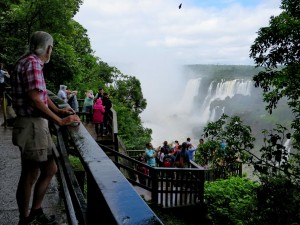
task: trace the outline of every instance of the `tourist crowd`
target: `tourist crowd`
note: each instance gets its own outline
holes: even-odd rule
[[[201,138],[199,141],[199,144],[195,147],[191,142],[191,138],[187,138],[187,140],[181,144],[176,139],[173,145],[169,145],[167,141],[164,141],[162,146],[154,148],[151,143],[147,143],[145,151],[143,155],[139,157],[139,161],[143,162],[150,166],[155,167],[169,167],[186,168],[190,160],[195,160],[195,153],[205,141]]]

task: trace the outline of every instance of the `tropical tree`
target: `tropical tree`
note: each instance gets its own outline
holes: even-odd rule
[[[223,167],[222,170],[226,173],[225,176],[228,175],[235,170],[239,163],[244,162],[248,160],[250,156],[250,152],[254,147],[253,143],[255,139],[252,135],[250,126],[245,125],[241,119],[237,116],[230,117],[227,115],[223,114],[220,119],[214,122],[209,122],[207,126],[203,129],[206,140],[204,144],[199,146],[199,151],[196,152],[195,158],[197,163],[203,164],[203,159],[205,159],[210,166],[214,169],[215,168]]]
[[[151,141],[152,130],[148,128],[144,128],[142,125],[142,121],[140,117],[140,113],[145,109],[147,105],[147,101],[143,97],[140,81],[136,78],[132,76],[124,75],[117,71],[119,73],[115,73],[115,78],[113,85],[114,89],[109,89],[114,103],[115,103],[117,112],[122,112],[118,118],[118,125],[124,132],[120,135],[125,142],[125,145],[130,149],[143,149],[146,143]],[[135,123],[138,121],[138,124]]]
[[[258,35],[250,49],[250,55],[254,60],[257,66],[263,67],[265,69],[253,77],[256,87],[262,87],[264,94],[264,100],[267,104],[266,108],[269,112],[271,114],[281,99],[286,98],[289,106],[292,110],[295,116],[292,122],[293,134],[292,133],[293,144],[292,159],[290,163],[294,160],[296,164],[299,164],[300,160],[299,152],[300,144],[300,91],[299,87],[300,83],[300,29],[300,1],[292,0],[283,0],[281,5],[282,13],[276,17],[272,16],[270,20],[270,26],[261,28],[258,32]],[[294,174],[300,174],[300,168],[296,165],[290,164],[292,168]],[[273,133],[273,141],[270,141],[271,145],[274,145],[274,136],[280,137],[280,135]],[[278,154],[277,148],[270,154],[274,155]],[[287,176],[292,170],[284,170]],[[298,183],[300,177],[294,177]]]
[[[259,28],[258,35],[250,49],[250,57],[253,58],[256,65],[265,69],[260,72],[253,78],[256,87],[260,87],[263,91],[264,101],[267,103],[266,108],[270,114],[276,109],[280,100],[287,99],[288,105],[294,113],[294,118],[291,125],[292,129],[292,135],[290,136],[286,128],[279,125],[271,131],[263,131],[265,135],[265,144],[261,149],[261,158],[254,161],[254,166],[260,179],[261,185],[258,191],[257,216],[257,221],[261,224],[297,224],[300,220],[300,212],[299,208],[300,200],[300,169],[299,165],[300,161],[300,156],[299,152],[300,146],[300,91],[299,87],[300,83],[300,0],[282,0],[281,5],[282,12],[277,16],[271,16],[268,27]],[[292,149],[288,150],[284,143],[285,138],[292,138]]]

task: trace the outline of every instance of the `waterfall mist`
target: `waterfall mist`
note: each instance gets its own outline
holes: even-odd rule
[[[177,139],[181,142],[186,141],[186,138],[192,135],[192,130],[188,128],[194,126],[194,122],[192,118],[190,118],[190,111],[192,110],[193,98],[190,98],[191,95],[198,96],[198,88],[192,83],[195,81],[189,81],[185,78],[182,66],[175,66],[174,64],[162,63],[151,63],[128,64],[120,64],[116,66],[125,74],[131,75],[136,77],[140,80],[144,97],[147,101],[147,107],[141,115],[144,127],[152,129],[152,144],[156,147],[162,145],[162,142],[166,140],[170,143]],[[196,78],[195,82],[200,82],[200,79]]]
[[[255,136],[261,140],[261,130],[274,127],[275,123],[268,118],[268,114],[265,110],[265,104],[262,100],[262,93],[259,88],[255,88],[252,79],[253,75],[258,72],[253,66],[205,65],[175,66],[170,64],[164,64],[160,63],[156,64],[139,63],[138,65],[121,65],[123,73],[135,76],[140,80],[144,96],[147,100],[147,108],[141,115],[144,127],[152,129],[152,142],[155,148],[160,146],[165,140],[172,144],[176,139],[181,143],[190,137],[194,145],[198,145],[198,140],[203,136],[203,129],[209,121],[215,121],[224,113],[230,116],[237,115],[241,117],[245,124],[250,125]],[[285,120],[291,118],[291,114],[287,108],[283,106],[284,110],[277,113],[273,113],[272,117],[276,117],[279,122],[289,123]]]

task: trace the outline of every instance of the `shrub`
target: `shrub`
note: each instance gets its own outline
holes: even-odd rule
[[[223,180],[219,180],[212,182],[205,182],[205,189],[204,193],[205,201],[207,205],[209,214],[214,224],[231,225],[235,225],[254,224],[250,221],[253,221],[253,213],[255,212],[256,198],[256,189],[260,185],[256,182],[252,181],[245,178],[235,177],[230,177],[229,179]]]

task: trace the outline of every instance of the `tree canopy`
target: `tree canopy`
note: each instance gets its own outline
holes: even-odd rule
[[[277,107],[278,101],[284,98],[288,98],[288,104],[295,114],[295,118],[293,121],[292,126],[295,131],[293,135],[295,139],[295,147],[299,149],[300,134],[299,131],[300,119],[299,115],[300,111],[300,100],[299,102],[300,91],[299,87],[300,83],[300,1],[296,0],[283,0],[281,6],[282,12],[280,15],[271,17],[269,26],[260,28],[258,35],[250,49],[250,57],[252,57],[257,65],[266,69],[257,74],[254,78],[257,87],[261,87],[264,92],[264,100],[267,104],[266,109],[271,113]]]
[[[292,134],[287,133],[287,129],[279,124],[271,131],[264,130],[265,137],[264,140],[265,145],[261,149],[261,159],[254,162],[254,168],[258,172],[261,184],[257,192],[257,218],[260,224],[293,224],[299,222],[299,204],[300,174],[300,156],[299,152],[300,146],[300,91],[299,87],[300,83],[300,0],[282,0],[281,5],[282,12],[277,16],[271,16],[268,27],[259,28],[258,35],[250,49],[250,57],[253,58],[256,65],[265,69],[253,77],[256,87],[262,88],[263,92],[264,100],[267,104],[266,109],[271,114],[277,107],[280,100],[287,99],[288,105],[293,110],[294,116],[291,127],[293,128]],[[291,149],[284,145],[284,139],[291,139],[292,145]]]

